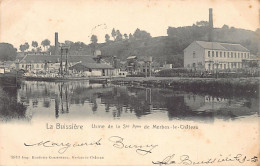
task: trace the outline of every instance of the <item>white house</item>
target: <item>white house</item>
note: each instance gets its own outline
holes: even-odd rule
[[[241,68],[243,68],[242,61],[250,58],[250,53],[248,49],[239,44],[225,43],[215,42],[197,41],[193,41],[188,47],[184,49],[184,68],[200,70],[214,71],[215,70],[235,70]]]

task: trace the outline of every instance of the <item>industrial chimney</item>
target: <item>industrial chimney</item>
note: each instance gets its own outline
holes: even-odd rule
[[[55,55],[57,55],[59,51],[59,47],[58,36],[58,32],[55,32]]]
[[[213,21],[212,8],[209,8],[209,28],[208,41],[211,42],[213,41]]]

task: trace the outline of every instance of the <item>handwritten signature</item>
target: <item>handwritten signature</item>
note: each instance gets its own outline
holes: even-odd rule
[[[159,145],[150,144],[142,145],[138,145],[134,144],[130,145],[123,142],[124,140],[125,139],[119,136],[111,136],[108,140],[113,143],[113,147],[121,149],[135,149],[136,153],[138,153],[140,155],[146,155],[152,153],[152,150],[158,146]]]
[[[75,147],[92,146],[100,146],[101,144],[101,142],[102,138],[101,138],[96,141],[91,142],[73,143],[74,144],[70,143],[60,143],[49,141],[51,140],[45,141],[41,141],[37,143],[30,144],[26,143],[24,143],[24,146],[42,146],[48,148],[56,147],[60,147],[60,149],[58,149],[58,153],[62,154],[66,152],[69,148],[74,147],[75,149]]]
[[[100,146],[104,144],[104,142],[101,137],[95,141],[78,143],[72,143],[66,142],[68,143],[60,142],[54,142],[49,140],[45,141],[41,141],[36,143],[30,143],[32,144],[26,143],[24,143],[24,146],[29,147],[40,147],[50,148],[59,147],[58,152],[58,153],[62,154],[66,152],[69,148],[74,147],[72,148],[87,146]],[[137,154],[142,155],[146,155],[152,153],[152,150],[158,146],[159,145],[149,144],[142,145],[136,144],[129,144],[125,143],[125,139],[123,137],[117,136],[112,136],[108,138],[108,141],[113,144],[111,145],[115,148],[122,149],[134,149]]]
[[[253,157],[249,157],[245,155],[239,154],[234,155],[222,156],[221,153],[218,157],[210,158],[205,160],[197,161],[192,160],[189,155],[181,155],[178,157],[176,157],[176,154],[173,154],[166,157],[163,160],[159,161],[152,161],[152,164],[163,165],[174,165],[172,164],[181,165],[197,165],[210,164],[228,162],[236,162],[239,164],[241,164],[247,162],[252,162],[254,163],[258,161],[258,157],[254,156]]]

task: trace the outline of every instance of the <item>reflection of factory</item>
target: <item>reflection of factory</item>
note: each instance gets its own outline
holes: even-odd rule
[[[250,101],[247,100],[249,99],[239,100],[234,100],[221,97],[215,97],[207,95],[203,96],[194,95],[188,94],[189,95],[184,95],[184,99],[185,103],[188,107],[192,108],[193,111],[202,112],[212,112],[214,116],[223,116],[223,118],[226,118],[234,116],[234,117],[239,116],[250,114],[251,114],[256,111],[257,112],[259,104],[256,99],[250,99]]]

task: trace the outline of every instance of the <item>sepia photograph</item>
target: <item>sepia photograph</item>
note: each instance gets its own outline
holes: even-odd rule
[[[0,0],[0,166],[22,165],[68,166],[89,165],[156,165],[160,166],[167,165],[228,166],[233,165],[254,166],[260,164],[260,124],[259,90],[260,66],[260,3],[256,0],[222,0],[218,1],[208,0],[121,0]]]

